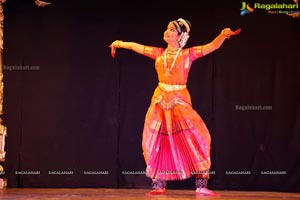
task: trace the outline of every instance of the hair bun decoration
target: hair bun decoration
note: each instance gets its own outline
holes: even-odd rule
[[[182,32],[182,33],[178,42],[180,46],[180,48],[183,48],[186,44],[189,38],[189,34],[186,32]]]
[[[180,46],[180,48],[183,48],[186,44],[189,38],[189,36],[191,25],[189,21],[182,19],[184,18],[181,18],[177,19],[177,21],[180,27],[182,27],[182,29],[185,27],[185,30],[182,30],[181,34],[180,38],[178,42]]]
[[[189,34],[191,26],[191,25],[189,21],[182,19],[184,18],[180,18],[177,20],[179,24],[184,26],[186,28],[186,32],[188,32]]]

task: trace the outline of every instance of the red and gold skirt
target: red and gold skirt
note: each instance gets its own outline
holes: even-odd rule
[[[142,145],[144,158],[147,166],[146,171],[146,175],[152,179],[167,180],[182,180],[203,172],[207,172],[210,168],[211,163],[210,156],[210,144],[211,140],[209,132],[205,124],[202,119],[192,107],[189,94],[186,88],[179,91],[171,92],[167,92],[158,87],[155,91],[149,108],[146,115],[145,120]]]

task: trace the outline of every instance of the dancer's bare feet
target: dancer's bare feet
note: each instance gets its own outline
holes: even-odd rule
[[[217,193],[212,191],[213,190],[210,190],[206,188],[197,188],[196,191],[196,195],[205,196],[219,196],[221,195]]]
[[[146,195],[165,195],[166,193],[166,189],[164,188],[160,189],[156,189],[152,190],[151,191],[146,193]]]
[[[7,186],[7,180],[5,179],[1,179],[0,177],[0,189],[6,188]]]

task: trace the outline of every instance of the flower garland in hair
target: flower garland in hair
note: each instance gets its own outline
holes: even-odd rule
[[[180,48],[182,48],[186,45],[188,38],[189,40],[189,36],[188,32],[182,32],[180,38],[180,40],[178,42],[180,46]]]
[[[177,21],[181,24],[182,24],[186,27],[186,31],[181,33],[181,34],[178,44],[179,42],[180,47],[182,48],[186,45],[187,41],[189,38],[190,27],[188,23],[186,22],[187,21],[181,18],[180,17]]]
[[[176,21],[178,21],[184,24],[184,26],[185,26],[188,33],[190,32],[190,26],[188,24],[184,19],[180,18]]]

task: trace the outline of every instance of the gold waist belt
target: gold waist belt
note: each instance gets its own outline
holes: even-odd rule
[[[168,92],[174,91],[181,90],[186,88],[186,85],[181,85],[167,84],[159,82],[158,86],[162,89]]]

